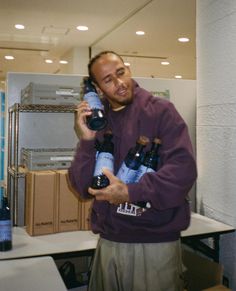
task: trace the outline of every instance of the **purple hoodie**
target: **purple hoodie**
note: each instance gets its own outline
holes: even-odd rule
[[[150,201],[152,207],[138,216],[123,215],[117,211],[117,206],[104,201],[98,201],[94,200],[91,217],[91,223],[93,232],[106,239],[119,242],[140,243],[163,242],[177,240],[180,236],[180,232],[188,227],[190,222],[190,209],[187,197],[188,193],[196,179],[197,173],[195,160],[186,124],[171,102],[154,96],[142,88],[134,81],[134,99],[132,103],[120,111],[112,111],[109,106],[105,106],[108,120],[108,128],[112,129],[113,134],[115,166],[115,175],[121,165],[129,149],[134,146],[140,135],[148,136],[151,142],[156,137],[161,138],[162,144],[160,151],[160,164],[157,172],[145,173],[138,183],[128,184],[130,202],[143,201]],[[88,197],[87,189],[91,184],[95,161],[96,148],[93,141],[87,141],[81,140],[78,146],[76,155],[69,170],[69,176],[72,185],[83,198]],[[104,130],[97,133],[97,139],[102,140]]]

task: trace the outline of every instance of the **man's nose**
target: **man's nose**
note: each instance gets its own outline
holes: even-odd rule
[[[113,80],[114,84],[116,87],[120,86],[123,82],[120,78],[116,77],[114,77]]]

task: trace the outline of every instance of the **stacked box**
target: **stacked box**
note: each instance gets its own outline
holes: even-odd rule
[[[80,230],[91,230],[91,226],[90,222],[92,203],[93,203],[93,199],[79,199],[79,216],[80,226]]]
[[[76,194],[71,187],[69,182],[68,175],[68,171],[66,170],[59,170],[61,171],[56,171],[56,176],[57,198],[57,231],[60,232],[79,230],[79,203],[78,198]]]
[[[21,90],[21,104],[33,104],[56,105],[75,105],[79,103],[81,91],[81,88],[79,87],[64,86],[58,85],[41,84],[30,82],[28,86],[25,88]]]
[[[53,148],[44,149],[40,149],[22,148],[21,151],[21,160],[22,166],[31,171],[40,170],[64,169],[65,169],[69,168],[73,159],[75,151],[73,148],[59,148],[51,149]]]
[[[81,200],[71,186],[68,177],[68,170],[60,170],[54,171],[30,171],[26,173],[26,195],[25,199],[26,203],[25,210],[25,218],[26,230],[29,235],[33,236],[60,232],[80,230],[90,230],[90,215],[92,203],[93,200]]]
[[[56,199],[56,173],[52,171],[34,171],[26,173],[26,205],[25,210],[26,231],[32,236],[36,235],[40,235],[54,233],[56,230],[56,213],[55,209]]]

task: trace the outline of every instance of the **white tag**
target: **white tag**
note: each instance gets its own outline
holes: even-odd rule
[[[131,203],[127,203],[127,202],[124,204],[120,204],[118,208],[117,209],[117,213],[124,215],[133,216],[139,216],[145,211],[147,210]]]
[[[73,157],[69,156],[62,156],[56,157],[57,156],[53,157],[50,157],[50,160],[53,161],[72,161],[73,159]]]

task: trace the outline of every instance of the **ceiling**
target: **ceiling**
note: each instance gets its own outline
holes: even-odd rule
[[[176,74],[181,75],[185,79],[196,79],[195,27],[196,23],[196,0],[98,0],[39,0],[0,0],[0,81],[5,80],[7,72],[62,73],[64,65],[59,64],[59,59],[63,59],[73,48],[91,49],[92,54],[100,50],[113,50],[123,55],[124,59],[129,62],[134,76],[166,78],[173,78]],[[191,42],[181,43],[176,39],[183,36],[189,37]],[[89,27],[89,31],[79,31],[75,28],[79,25],[85,25]],[[17,30],[13,27],[16,23],[25,24],[25,30]],[[144,36],[138,36],[134,33],[138,30],[146,31]],[[16,59],[6,61],[4,55],[13,55]],[[164,60],[168,60],[171,64],[165,67],[159,63]],[[45,64],[46,57],[54,60],[53,64]]]

